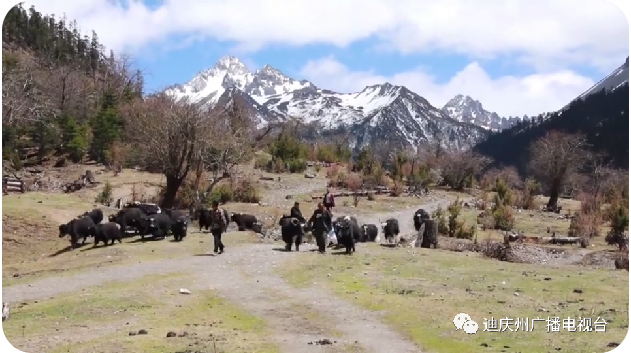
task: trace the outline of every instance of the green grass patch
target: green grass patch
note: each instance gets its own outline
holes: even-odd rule
[[[476,254],[456,253],[439,250],[414,249],[409,251],[402,249],[384,249],[378,246],[362,245],[354,256],[297,257],[295,266],[283,266],[282,275],[293,285],[299,287],[324,284],[342,297],[370,310],[384,312],[384,321],[430,352],[471,352],[483,349],[529,352],[540,352],[560,347],[561,351],[582,352],[606,351],[608,342],[622,342],[628,331],[629,281],[628,272],[574,267],[568,268],[550,268],[534,265],[514,264],[481,258]],[[546,322],[537,322],[533,332],[484,332],[484,318],[539,318],[556,317],[577,319],[581,316],[595,319],[600,316],[607,321],[607,332],[546,332]],[[455,329],[452,320],[460,311],[469,314],[480,327],[477,335],[468,335]]]
[[[94,287],[76,294],[56,298],[15,308],[10,319],[3,324],[5,334],[15,347],[28,351],[67,352],[174,352],[188,349],[204,351],[230,352],[241,351],[264,353],[278,353],[276,346],[267,340],[267,327],[265,322],[228,303],[211,290],[203,291],[198,290],[189,295],[178,294],[178,289],[191,283],[194,279],[181,274],[147,276],[137,281],[111,284],[101,287]],[[146,335],[129,335],[130,331],[136,332],[141,329],[149,331]],[[165,337],[169,331],[175,332],[179,337]]]

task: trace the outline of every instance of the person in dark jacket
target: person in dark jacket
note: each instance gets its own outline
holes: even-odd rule
[[[299,207],[299,202],[295,202],[293,207],[291,208],[290,213],[290,217],[295,218],[302,224],[303,224],[307,223],[306,219],[303,216],[301,211]],[[299,229],[300,235],[303,236],[304,234],[304,230],[303,226],[300,226]]]
[[[325,239],[326,235],[332,228],[332,221],[330,213],[327,211],[322,203],[319,203],[317,208],[311,217],[308,222],[311,228],[317,244],[319,253],[324,254],[326,247],[326,243]]]
[[[214,253],[219,254],[224,252],[225,247],[221,239],[222,234],[225,230],[226,226],[226,223],[223,210],[219,209],[218,206],[219,205],[217,201],[213,201],[211,205],[211,213],[210,218],[211,222],[210,229],[212,235],[214,239]]]
[[[291,208],[290,212],[290,216],[297,219],[302,223],[306,223],[306,219],[303,216],[299,207],[299,202],[295,202],[293,207]]]

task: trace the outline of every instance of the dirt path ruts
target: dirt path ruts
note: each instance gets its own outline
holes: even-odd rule
[[[368,352],[380,353],[397,352],[421,352],[418,347],[382,323],[376,314],[365,310],[336,297],[324,288],[297,289],[287,284],[274,270],[287,259],[297,256],[323,256],[308,251],[312,246],[304,246],[300,253],[288,253],[272,251],[280,244],[254,244],[230,248],[220,256],[195,256],[139,263],[133,266],[119,266],[104,268],[71,276],[45,278],[28,284],[21,284],[3,288],[3,301],[15,302],[49,298],[61,294],[75,292],[87,287],[106,284],[115,281],[131,281],[147,275],[183,272],[195,274],[197,280],[189,286],[190,290],[214,289],[227,299],[239,305],[249,312],[266,320],[273,329],[275,337],[285,352],[338,352],[342,343],[351,344],[357,342]],[[402,233],[412,231],[411,218],[417,207],[403,211],[359,217],[361,223],[374,223],[389,217],[399,217]],[[298,313],[292,312],[292,305],[304,306],[319,313],[331,327],[316,327]],[[336,339],[339,344],[326,347],[306,344],[322,338]],[[446,205],[447,199],[420,206],[430,211],[438,205]],[[342,338],[333,338],[328,334],[332,330],[342,333]]]

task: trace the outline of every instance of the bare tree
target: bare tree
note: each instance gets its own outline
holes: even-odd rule
[[[55,66],[46,71],[42,77],[45,88],[49,95],[51,103],[58,112],[64,112],[70,109],[76,108],[82,104],[82,92],[87,91],[87,85],[85,84],[88,79],[83,72],[80,64],[71,65]]]
[[[546,207],[551,208],[556,208],[562,187],[567,180],[568,176],[582,169],[588,161],[589,152],[587,150],[588,145],[584,136],[579,134],[568,134],[555,131],[551,131],[541,138],[534,142],[530,147],[530,167],[535,175],[550,185],[550,197]]]
[[[492,168],[485,172],[482,180],[482,184],[486,187],[491,187],[491,188],[495,185],[497,178],[502,179],[506,183],[509,188],[514,189],[520,188],[523,186],[523,182],[516,168],[511,166],[499,169],[497,168]]]
[[[482,171],[491,161],[488,157],[479,154],[469,150],[461,151],[457,150],[447,151],[443,150],[441,153],[440,166],[442,178],[450,187],[456,190],[463,190],[467,182]]]
[[[41,75],[41,70],[35,61],[25,58],[12,68],[8,68],[3,65],[2,89],[2,121],[3,125],[10,125],[16,123],[27,123],[40,122],[48,115],[54,112],[53,105],[45,93],[41,83],[38,79]]]
[[[166,188],[161,207],[168,208],[173,206],[179,188],[195,163],[201,151],[207,144],[210,137],[214,136],[212,129],[211,117],[203,112],[198,106],[185,100],[176,101],[165,94],[161,93],[144,99],[135,100],[121,108],[121,115],[126,119],[126,130],[138,153],[143,159],[144,164],[153,169],[159,170],[166,176]]]
[[[220,181],[231,176],[238,165],[251,159],[255,148],[274,128],[269,127],[259,134],[255,125],[248,112],[247,108],[241,100],[234,100],[224,110],[213,109],[213,140],[203,145],[199,156],[204,170],[211,172],[212,180],[206,191],[210,192]]]

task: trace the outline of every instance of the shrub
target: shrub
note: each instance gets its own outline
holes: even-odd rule
[[[448,206],[447,211],[449,212],[450,216],[455,218],[459,216],[461,211],[463,202],[458,197],[455,201]]]
[[[233,200],[231,201],[237,202],[252,203],[256,203],[260,202],[260,195],[256,183],[249,179],[242,179],[235,183],[233,187]]]
[[[208,201],[209,204],[214,201],[215,201],[221,204],[224,204],[233,200],[234,198],[234,192],[230,184],[221,184],[216,186],[215,186],[210,194]]]
[[[482,242],[481,247],[481,251],[484,256],[490,258],[501,260],[501,261],[506,260],[509,248],[504,245],[504,244],[492,241],[489,237]]]
[[[380,182],[379,180],[379,185],[384,186],[389,188],[394,187],[396,187],[397,184],[401,184],[393,181],[395,180],[386,175],[382,175],[381,178]]]
[[[625,204],[617,204],[611,205],[607,213],[607,217],[611,228],[605,239],[609,245],[618,245],[621,250],[627,247],[626,242],[625,232],[628,228],[629,224],[629,212]]]
[[[339,172],[337,176],[337,185],[340,187],[347,187],[348,173],[345,171],[343,170]]]
[[[373,192],[369,192],[371,193],[368,193],[367,198],[368,201],[375,201],[376,199],[375,194]]]
[[[629,271],[629,254],[628,250],[624,251],[621,251],[616,254],[614,258],[614,264],[616,269],[624,269],[628,271]]]
[[[346,184],[349,190],[354,193],[353,198],[354,205],[356,208],[359,202],[359,196],[355,193],[357,192],[362,188],[362,184],[363,184],[361,176],[356,173],[350,173],[346,179]]]
[[[95,202],[105,205],[110,205],[113,201],[113,189],[108,180],[104,184],[103,190],[99,193],[97,195],[95,199]]]
[[[489,169],[483,176],[480,181],[480,187],[487,190],[491,190],[496,191],[495,188],[497,181],[500,180],[510,188],[520,188],[522,185],[522,181],[516,168],[512,167],[506,167],[501,169],[493,168]]]
[[[432,214],[432,218],[434,218],[435,219],[437,223],[438,233],[442,235],[447,235],[449,230],[445,216],[445,211],[441,208],[443,207],[438,207]]]
[[[464,222],[458,222],[457,229],[456,227],[455,237],[459,239],[469,239],[469,240],[473,238],[476,232],[477,228],[475,225],[473,225],[469,227],[465,227],[465,226]]]
[[[331,178],[338,175],[339,171],[339,166],[337,165],[330,165],[326,170],[326,177],[330,179]]]
[[[600,234],[601,216],[596,213],[581,213],[576,214],[570,223],[568,235],[574,237],[578,237],[590,239],[599,236]]]
[[[496,223],[495,225],[495,220],[492,213],[488,211],[485,211],[480,214],[477,218],[477,223],[482,225],[483,229],[495,229]]]
[[[536,195],[541,191],[541,185],[537,181],[529,177],[524,183],[524,185],[521,191],[517,196],[517,198],[514,203],[514,205],[525,210],[536,209],[535,199]]]
[[[301,173],[305,171],[307,167],[307,163],[306,160],[302,159],[292,159],[286,162],[290,173]]]
[[[282,173],[286,172],[286,164],[283,160],[279,159],[269,159],[267,163],[266,170],[267,172],[272,173]]]
[[[488,206],[488,202],[489,196],[487,191],[483,190],[479,198],[476,200],[475,205],[476,209],[483,211],[485,211],[486,210]]]
[[[512,192],[506,183],[503,179],[497,178],[495,185],[495,190],[496,194],[494,200],[496,207],[500,205],[504,205],[508,206],[512,205]]]
[[[256,159],[254,164],[254,168],[262,170],[268,170],[269,168],[269,164],[271,160],[271,157],[267,155],[259,155]]]
[[[511,207],[506,205],[504,205],[495,208],[492,212],[492,215],[494,224],[494,228],[507,231],[513,229],[515,222],[513,214],[513,211]]]
[[[315,164],[315,168],[314,166],[316,172],[319,173],[320,173],[321,169],[322,168],[320,164]]]
[[[403,185],[402,185],[399,183],[395,183],[391,190],[391,196],[397,197],[401,195],[403,193],[404,189]]]
[[[256,203],[260,201],[260,196],[255,183],[247,179],[243,179],[238,181],[232,181],[228,183],[218,185],[213,189],[209,198],[208,202],[216,201],[223,204],[231,202]]]

